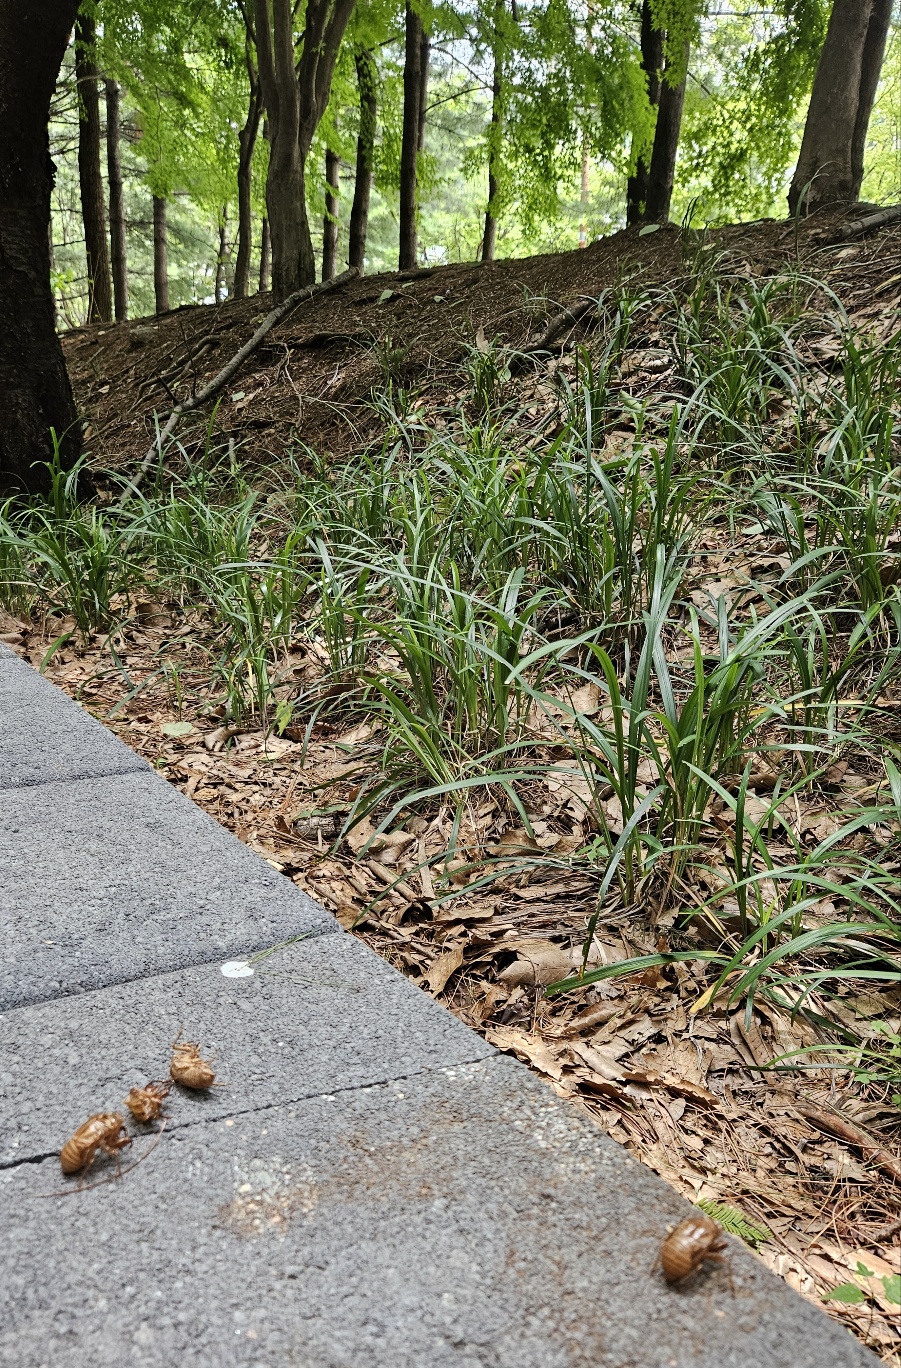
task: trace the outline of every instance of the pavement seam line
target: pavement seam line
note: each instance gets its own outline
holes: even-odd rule
[[[208,1125],[221,1125],[230,1119],[266,1113],[281,1108],[378,1088],[386,1088],[396,1083],[450,1070],[482,1064],[494,1064],[502,1057],[497,1050],[491,1054],[433,1066],[425,1066],[407,1073],[394,1075],[368,1082],[340,1086],[314,1093],[285,1098],[219,1115],[214,1118],[199,1117],[195,1119],[182,1121],[167,1126],[167,1133],[172,1136],[178,1132]],[[49,1159],[58,1159],[60,1151],[52,1150],[8,1161],[0,1161],[0,1172],[12,1171],[30,1164],[40,1164]],[[152,1138],[153,1132],[142,1133],[138,1138]]]
[[[0,781],[0,794],[13,793],[26,789],[33,789],[55,785],[113,778],[145,771],[154,772],[151,766],[140,757],[136,757],[140,763],[126,768],[94,773],[74,774],[43,779],[29,780],[11,784]]]

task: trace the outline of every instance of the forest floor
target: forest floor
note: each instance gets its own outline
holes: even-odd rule
[[[301,595],[265,699],[258,688],[262,670],[225,633],[216,595],[164,583],[160,567],[112,593],[113,623],[85,628],[58,580],[2,618],[2,637],[270,863],[335,912],[345,926],[500,1048],[516,1054],[681,1192],[715,1213],[791,1285],[838,1317],[895,1368],[900,1364],[901,990],[897,973],[795,949],[768,990],[735,997],[715,983],[707,953],[736,974],[767,967],[766,939],[749,937],[744,904],[752,884],[773,918],[784,886],[803,883],[791,947],[856,919],[875,932],[899,882],[899,810],[883,808],[901,735],[894,609],[901,513],[884,534],[874,566],[884,597],[867,605],[866,680],[852,624],[828,616],[834,576],[816,601],[828,667],[833,635],[855,658],[807,731],[808,768],[784,737],[787,684],[773,686],[791,643],[760,662],[738,749],[701,800],[695,864],[660,861],[650,834],[636,859],[647,861],[634,886],[621,880],[631,827],[625,788],[599,782],[616,692],[596,660],[572,647],[573,676],[546,678],[515,706],[534,758],[503,777],[504,724],[481,771],[470,729],[466,765],[444,781],[407,690],[414,671],[399,628],[383,631],[391,569],[385,561],[364,637],[354,636],[360,598],[340,600],[330,628],[304,626]],[[900,230],[849,238],[847,219],[741,225],[706,234],[624,232],[572,254],[359,279],[297,308],[230,386],[205,437],[189,427],[170,467],[183,475],[205,452],[243,480],[237,501],[252,519],[283,497],[276,475],[287,449],[321,494],[322,539],[338,524],[326,490],[359,512],[342,473],[375,441],[376,463],[410,462],[438,484],[457,420],[482,432],[492,403],[503,411],[499,488],[504,494],[575,430],[580,385],[608,359],[597,459],[621,473],[645,432],[663,445],[684,375],[700,354],[704,330],[680,350],[677,324],[704,283],[711,328],[726,317],[745,329],[761,298],[792,282],[792,353],[803,357],[805,394],[848,393],[847,338],[868,339],[871,404],[897,347],[901,270]],[[712,483],[698,509],[681,589],[679,627],[661,635],[680,700],[715,659],[725,619],[775,623],[780,588],[801,562],[833,551],[806,496],[800,516],[815,552],[790,545],[791,522],[746,514],[755,458],[734,435],[716,445],[703,432],[692,446]],[[254,299],[66,335],[66,354],[98,468],[132,471],[172,403],[210,378],[254,330],[266,305]],[[591,592],[571,573],[570,588],[536,607],[509,663],[592,626]],[[765,383],[738,424],[772,454],[801,441],[794,394]],[[666,724],[653,721],[632,776],[633,813],[643,820],[678,769],[678,746],[665,764]],[[650,590],[608,645],[624,690],[640,652],[639,620],[656,611]],[[747,377],[761,348],[745,335],[739,351],[693,378],[705,395]],[[632,530],[644,547],[649,521],[678,507],[683,486],[655,505],[655,472]],[[588,928],[591,981],[551,997],[546,988],[577,973]],[[640,298],[612,362],[610,313]],[[258,521],[247,535],[257,564],[274,555],[272,533]],[[657,659],[646,712],[666,713],[665,672]],[[360,686],[358,645],[383,669]],[[897,496],[897,435],[889,430],[891,498]],[[244,695],[222,661],[238,658],[250,684]],[[821,412],[810,450],[821,451],[829,427]],[[387,513],[373,537],[398,545]],[[440,504],[451,525],[466,492]],[[429,724],[454,728],[443,702]],[[549,322],[572,310],[543,351]],[[743,831],[754,860],[737,869]],[[642,956],[650,961],[618,976],[616,965]],[[717,431],[732,399],[718,390]],[[722,453],[742,446],[737,474]],[[742,692],[740,669],[722,697]]]

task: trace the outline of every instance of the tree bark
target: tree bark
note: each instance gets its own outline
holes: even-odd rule
[[[859,189],[866,134],[878,73],[873,78],[872,69],[880,66],[885,43],[879,41],[878,33],[886,8],[880,0],[833,0],[833,7],[812,90],[799,158],[787,199],[792,215],[802,207],[809,211],[829,205],[855,202]],[[870,66],[865,71],[865,52]]]
[[[421,136],[424,129],[423,68],[423,48],[427,42],[420,14],[408,4],[406,9],[405,32],[405,59],[403,77],[404,98],[400,180],[399,229],[399,270],[413,269],[417,264],[417,175]]]
[[[647,91],[650,104],[655,111],[659,109],[664,59],[664,32],[654,26],[650,0],[643,0],[641,15],[641,45],[642,67],[647,83]],[[627,225],[643,222],[646,209],[650,176],[650,162],[651,146],[641,150],[636,160],[635,169],[627,182]]]
[[[120,145],[121,141],[120,90],[116,81],[107,80],[105,84],[107,127],[107,155],[111,270],[113,284],[115,317],[117,321],[125,320],[128,312],[127,256],[123,185]]]
[[[50,280],[50,200],[55,168],[49,155],[48,124],[51,97],[78,7],[77,0],[44,0],[39,11],[31,5],[5,0],[0,5],[0,489],[4,493],[37,493],[49,487],[48,471],[41,464],[53,456],[51,428],[56,432],[61,462],[69,467],[80,455],[81,435],[73,397],[54,323],[54,303]]]
[[[169,311],[168,269],[168,239],[166,198],[158,196],[153,196],[153,253],[154,275],[155,308],[157,315]]]
[[[264,216],[262,220],[260,255],[259,284],[259,292],[264,293],[269,292],[271,281],[271,242],[268,218]]]
[[[874,0],[862,57],[858,104],[852,141],[851,156],[852,177],[851,190],[854,201],[858,200],[865,170],[865,157],[867,133],[881,74],[892,16],[893,0]]]
[[[84,229],[88,282],[88,320],[92,322],[106,322],[112,319],[112,294],[104,209],[104,192],[101,171],[101,136],[99,94],[99,73],[95,64],[96,34],[93,16],[81,11],[75,24],[75,67],[78,92],[79,120],[78,162],[82,216]]]
[[[360,48],[354,53],[359,95],[359,122],[353,202],[349,222],[349,266],[362,272],[364,268],[370,198],[372,185],[377,118],[377,68],[372,50]]]
[[[652,222],[666,222],[669,217],[674,181],[686,87],[689,49],[687,44],[683,56],[685,74],[679,84],[673,86],[664,78],[661,83],[657,120],[649,170],[645,208],[645,218]]]
[[[338,224],[340,156],[331,149],[327,149],[325,157],[325,177],[326,181],[325,212],[323,222],[322,281],[334,279],[336,274],[339,222]]]
[[[239,158],[237,179],[238,193],[238,242],[235,266],[233,293],[236,299],[245,298],[249,291],[249,285],[253,227],[252,204],[252,175],[253,159],[258,133],[262,107],[259,81],[253,65],[248,41],[247,62],[250,91],[247,118],[243,127],[239,132]]]
[[[255,0],[256,38],[260,81],[270,127],[270,160],[267,181],[267,214],[271,230],[273,265],[273,294],[280,300],[315,281],[315,260],[305,200],[305,164],[317,128],[328,101],[335,61],[355,0],[306,0],[302,53],[297,61],[294,48],[294,12],[291,0]]]
[[[218,233],[218,246],[216,262],[214,290],[214,302],[218,305],[223,302],[225,291],[225,271],[227,256],[227,245],[226,241],[227,227],[227,207],[224,205],[219,222]]]
[[[501,183],[502,154],[501,143],[503,128],[503,55],[500,22],[503,12],[503,0],[498,0],[495,10],[493,53],[492,106],[488,143],[488,202],[486,210],[481,258],[484,263],[495,259],[498,222],[497,218],[498,200]]]

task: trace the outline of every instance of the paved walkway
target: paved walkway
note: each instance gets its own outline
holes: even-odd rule
[[[520,1065],[496,1053],[161,779],[114,737],[12,654],[0,649],[0,1363],[5,1368],[194,1368],[289,1368],[600,1368],[854,1368],[879,1361],[730,1240],[731,1276],[715,1268],[681,1289],[668,1288],[650,1268],[666,1228],[689,1212],[688,1204]],[[119,1110],[130,1086],[166,1075],[171,1042],[180,1029],[214,1053],[224,1086],[203,1094],[172,1092],[167,1130],[151,1153],[152,1130],[128,1154],[147,1159],[120,1181],[63,1196],[58,1151],[75,1126],[94,1111]],[[297,936],[239,978],[224,976],[222,965]]]

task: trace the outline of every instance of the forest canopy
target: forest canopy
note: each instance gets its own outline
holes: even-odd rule
[[[605,0],[471,0],[406,8],[389,0],[360,0],[336,38],[333,71],[322,111],[313,110],[303,190],[317,275],[348,264],[363,163],[371,175],[367,221],[355,264],[373,272],[396,267],[403,217],[413,208],[416,264],[434,264],[511,255],[574,247],[625,224],[636,167],[651,154],[659,95],[680,87],[684,99],[669,217],[707,225],[782,214],[803,131],[804,117],[830,11],[825,0],[644,0]],[[102,208],[114,229],[110,194],[121,167],[121,292],[130,317],[186,303],[219,301],[270,284],[266,186],[271,134],[260,89],[257,14],[241,0],[163,5],[157,0],[86,0],[66,53],[51,111],[51,151],[57,169],[52,204],[52,278],[61,324],[71,327],[87,320],[90,296],[84,208],[84,123],[95,101]],[[901,26],[894,12],[869,127],[862,198],[880,203],[898,199],[901,182]],[[403,185],[405,129],[411,110],[411,26],[418,59],[413,197]],[[644,28],[650,23],[658,39],[661,80],[649,79]],[[295,57],[303,48],[302,12],[291,19]]]

